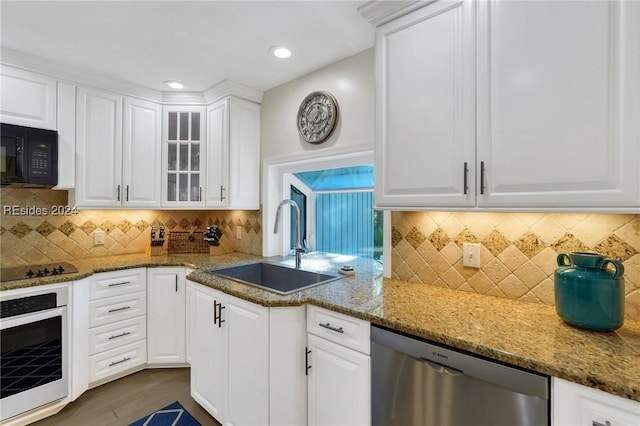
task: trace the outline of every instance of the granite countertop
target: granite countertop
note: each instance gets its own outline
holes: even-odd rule
[[[265,306],[298,306],[309,303],[351,315],[383,326],[490,358],[591,387],[640,402],[640,322],[626,320],[622,328],[610,333],[589,332],[569,326],[557,316],[554,307],[447,289],[428,285],[382,278],[377,262],[338,255],[310,254],[303,256],[302,267],[310,270],[335,272],[344,264],[354,265],[355,275],[285,296],[209,274],[204,270],[263,260],[293,265],[293,258],[266,258],[234,252],[228,255],[214,256],[196,254],[163,256],[125,255],[73,261],[80,271],[76,274],[46,278],[0,283],[0,291],[79,279],[95,273],[136,267],[185,266],[196,270],[187,277],[191,280]]]

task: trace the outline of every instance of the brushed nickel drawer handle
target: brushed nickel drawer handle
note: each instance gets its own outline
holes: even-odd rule
[[[319,323],[319,326],[339,333],[344,333],[344,331],[342,327],[337,328],[330,325],[330,323],[326,323],[326,324]]]
[[[111,340],[122,337],[126,336],[131,334],[131,332],[124,332],[118,335],[114,335],[109,337],[108,339]]]
[[[111,309],[108,312],[108,313],[112,313],[121,311],[126,310],[132,308],[129,306],[125,306],[123,307]]]
[[[132,359],[130,357],[126,357],[122,359],[123,360],[113,362],[109,364],[109,367],[111,367],[122,363],[128,361]]]
[[[132,282],[128,281],[124,281],[122,282],[112,283],[107,286],[109,287],[113,287],[123,285],[129,284]]]
[[[605,421],[605,424],[595,421],[596,420],[592,421],[592,426],[611,426],[611,423],[609,421]]]

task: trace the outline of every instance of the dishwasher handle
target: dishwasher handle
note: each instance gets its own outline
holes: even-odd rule
[[[440,363],[421,357],[420,360],[428,365],[438,372],[438,373],[450,376],[459,376],[464,374],[463,370],[456,369]]]

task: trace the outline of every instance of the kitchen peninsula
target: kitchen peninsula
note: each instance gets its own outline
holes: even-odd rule
[[[458,291],[397,280],[383,278],[375,263],[367,259],[350,260],[356,271],[356,275],[286,296],[208,274],[205,270],[264,260],[258,256],[234,253],[215,257],[199,254],[159,256],[133,255],[112,256],[73,261],[79,273],[62,276],[0,283],[0,290],[4,291],[85,278],[95,273],[143,267],[182,266],[195,269],[187,279],[260,305],[270,307],[312,304],[352,316],[399,331],[489,358],[601,390],[640,402],[640,323],[627,319],[621,329],[611,333],[601,333],[579,330],[564,323],[556,314],[553,307]],[[335,272],[343,263],[340,258],[319,254],[304,255],[303,266],[312,270]],[[287,261],[283,258],[263,258],[268,261]]]

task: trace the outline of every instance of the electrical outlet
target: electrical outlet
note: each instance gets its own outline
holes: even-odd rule
[[[480,243],[463,243],[463,266],[475,268],[480,268]]]
[[[242,226],[237,226],[236,231],[236,236],[237,240],[241,240],[242,238]]]
[[[94,232],[94,245],[104,245],[105,241],[105,232],[101,230],[97,230],[95,231]]]

